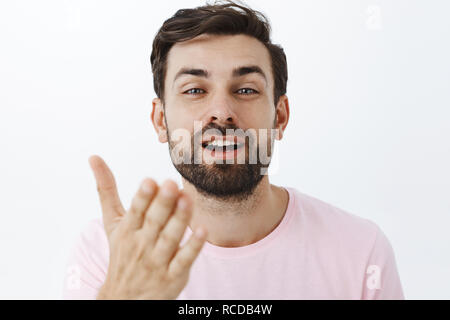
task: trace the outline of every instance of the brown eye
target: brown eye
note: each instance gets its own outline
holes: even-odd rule
[[[197,95],[205,92],[203,91],[205,90],[197,88],[193,88],[191,89],[190,89],[184,92],[184,94]]]

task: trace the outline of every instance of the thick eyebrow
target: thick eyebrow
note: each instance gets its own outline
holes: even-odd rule
[[[238,77],[253,73],[255,73],[261,75],[267,83],[267,78],[265,74],[262,69],[258,66],[254,65],[250,66],[244,66],[233,69],[232,74],[233,77]],[[209,74],[207,70],[191,68],[182,68],[176,74],[173,82],[174,82],[180,77],[183,75],[190,75],[207,78],[209,77]]]
[[[258,66],[254,65],[250,66],[244,66],[236,68],[232,71],[232,76],[234,77],[238,77],[253,73],[255,73],[261,75],[264,79],[267,84],[267,78],[265,74],[262,69]]]
[[[186,68],[181,68],[177,73],[174,79],[174,83],[180,76],[185,75],[190,75],[208,78],[209,75],[207,71],[202,69]]]

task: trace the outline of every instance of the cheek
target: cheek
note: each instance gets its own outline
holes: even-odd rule
[[[273,130],[270,128],[266,128],[268,129],[258,129],[257,133],[258,137],[258,143],[260,146],[263,145],[267,145],[272,139]]]
[[[274,119],[274,115],[275,117],[273,110],[271,113],[270,111],[265,109],[264,111],[258,110],[255,112],[250,113],[252,114],[248,114],[241,118],[242,119],[247,119],[242,123],[248,128],[263,129],[267,128],[271,128],[273,127]]]
[[[184,129],[190,132],[193,132],[194,124],[196,120],[190,112],[183,110],[171,107],[166,110],[166,121],[169,131],[179,130]]]

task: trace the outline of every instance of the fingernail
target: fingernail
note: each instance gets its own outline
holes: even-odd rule
[[[151,188],[147,182],[148,181],[144,181],[142,184],[142,191],[147,194],[150,194],[152,190],[151,189]]]
[[[165,182],[162,186],[161,191],[162,195],[165,197],[169,198],[173,197],[173,191],[171,189],[169,182]]]

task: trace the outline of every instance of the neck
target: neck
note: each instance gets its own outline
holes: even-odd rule
[[[252,194],[244,200],[221,200],[214,197],[208,197],[198,192],[193,185],[183,179],[184,192],[190,196],[194,203],[193,214],[189,226],[193,231],[200,225],[206,228],[208,231],[207,241],[214,245],[224,247],[236,247],[248,245],[258,241],[266,236],[276,228],[284,216],[288,202],[288,193],[285,189],[269,184],[268,176],[264,176]]]

